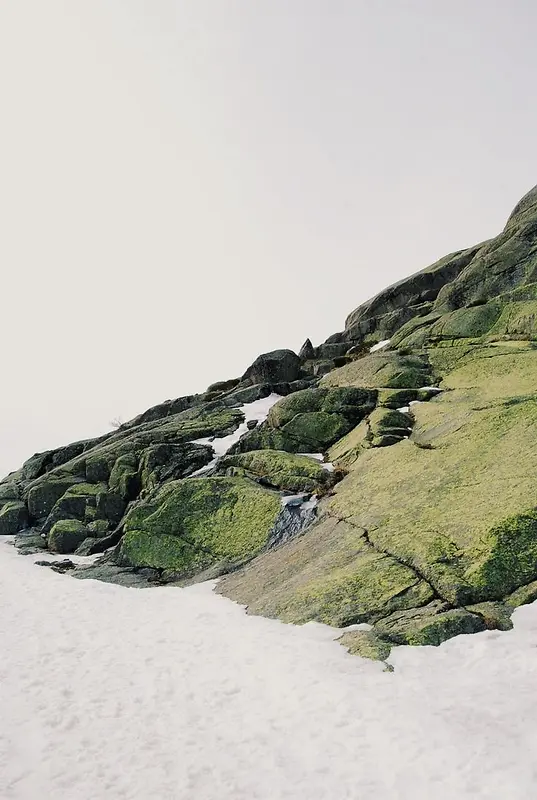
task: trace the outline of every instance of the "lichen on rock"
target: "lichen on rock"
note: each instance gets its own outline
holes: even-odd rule
[[[280,510],[279,496],[242,478],[215,477],[211,478],[194,478],[170,483],[158,491],[146,502],[142,502],[129,512],[124,523],[125,531],[118,557],[120,563],[136,567],[147,566],[175,571],[179,576],[187,576],[220,560],[239,563],[260,551],[265,544]]]

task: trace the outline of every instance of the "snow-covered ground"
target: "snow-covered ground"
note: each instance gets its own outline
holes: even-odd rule
[[[0,541],[0,797],[4,800],[302,800],[523,800],[536,796],[537,777],[537,605],[516,611],[514,631],[458,637],[437,648],[399,648],[392,657],[395,673],[383,672],[382,665],[350,656],[332,640],[338,632],[313,623],[300,628],[246,615],[241,607],[213,593],[207,583],[182,590],[171,587],[131,589],[58,575]]]

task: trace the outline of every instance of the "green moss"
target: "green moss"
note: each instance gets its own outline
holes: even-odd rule
[[[486,629],[485,623],[480,616],[468,612],[463,609],[454,609],[433,613],[427,608],[393,614],[378,622],[375,627],[375,631],[382,637],[386,637],[396,644],[437,646],[456,635],[480,632]]]
[[[394,348],[404,347],[420,349],[428,339],[429,333],[432,326],[441,316],[441,312],[435,312],[422,316],[417,316],[407,322],[392,336],[390,345]]]
[[[100,538],[106,535],[109,531],[109,524],[107,520],[100,519],[96,519],[87,523],[87,527],[88,537]]]
[[[312,388],[296,392],[282,399],[272,407],[267,420],[268,427],[277,428],[290,437],[298,440],[304,445],[320,449],[327,447],[344,434],[374,408],[376,400],[376,391],[354,387],[343,387],[332,389]]]
[[[202,562],[204,566],[222,559],[241,560],[258,552],[265,544],[273,524],[280,511],[280,500],[277,494],[267,491],[242,478],[200,478],[172,482],[161,489],[148,501],[137,506],[125,518],[126,535],[122,541],[120,559],[135,566],[150,566],[171,569],[197,570]],[[166,553],[171,560],[168,564]]]
[[[511,620],[512,607],[507,604],[496,602],[485,602],[466,606],[466,610],[481,617],[487,629],[505,630],[509,630],[513,628],[513,624]]]
[[[364,658],[375,660],[384,661],[389,657],[392,647],[392,643],[382,639],[372,631],[349,631],[342,635],[337,641],[341,643],[348,651],[351,655],[358,655]]]
[[[458,309],[443,316],[433,324],[429,332],[429,338],[458,339],[478,338],[490,331],[500,316],[502,308],[500,301],[495,300],[488,303],[474,307]]]
[[[525,585],[520,587],[511,594],[506,600],[506,604],[511,608],[515,608],[525,604],[534,602],[537,598],[537,579]]]
[[[507,293],[501,295],[500,299],[505,302],[515,302],[537,300],[537,282],[532,282],[518,287]]]
[[[84,457],[85,467],[85,475],[88,482],[92,483],[107,482],[109,478],[111,470],[115,460],[114,453],[106,450],[102,450],[95,453],[91,453]]]
[[[417,389],[380,389],[378,393],[378,401],[379,405],[387,408],[396,409],[407,406],[411,402],[425,399],[424,394]]]
[[[5,502],[13,500],[20,500],[20,492],[18,487],[16,483],[12,481],[7,481],[4,483],[0,483],[0,506]]]
[[[38,519],[45,517],[49,514],[55,504],[65,493],[69,489],[78,482],[76,478],[71,476],[63,477],[52,475],[46,475],[31,484],[27,491],[27,504],[31,517]]]
[[[518,587],[534,579],[537,575],[537,511],[530,511],[525,513],[511,516],[494,526],[482,537],[478,551],[482,552],[477,563],[473,563],[466,573],[465,579],[489,598],[503,598]]]
[[[321,384],[322,388],[351,386],[363,388],[418,388],[429,385],[433,382],[433,376],[427,360],[424,356],[417,354],[402,355],[396,352],[379,353],[370,354],[331,372],[322,379]]]
[[[469,388],[447,392],[432,403],[415,406],[413,410],[416,420],[411,439],[394,448],[364,451],[348,477],[338,486],[331,504],[337,516],[353,516],[358,524],[369,530],[374,544],[405,562],[420,569],[441,595],[455,605],[496,598],[511,591],[517,584],[508,585],[505,573],[512,570],[518,584],[527,582],[537,575],[537,563],[532,565],[531,532],[522,530],[513,543],[517,557],[514,561],[508,545],[512,530],[500,538],[496,529],[508,517],[520,514],[536,503],[532,466],[537,455],[537,403],[533,400],[505,406],[506,395],[526,386],[526,352],[516,372],[513,364],[517,354],[480,359],[462,367],[445,380],[453,385],[474,384]],[[502,405],[495,405],[494,398],[502,400]],[[473,411],[476,402],[481,410]]]
[[[318,412],[309,412],[298,414],[289,422],[283,426],[282,431],[285,435],[301,443],[301,449],[316,452],[323,451],[347,433],[353,426],[341,415],[320,411]]]
[[[374,408],[377,400],[377,391],[374,389],[369,389],[350,386],[346,386],[330,389],[327,394],[323,403],[322,410],[328,413],[338,413],[350,420],[361,420],[365,414]]]
[[[189,544],[178,536],[166,534],[157,534],[149,535],[143,530],[129,530],[125,535],[121,544],[121,562],[136,566],[146,566],[158,569],[165,569],[188,576],[209,566],[214,560],[211,554],[204,552]]]
[[[390,433],[394,431],[403,431],[406,435],[411,427],[412,422],[411,417],[407,413],[385,408],[377,408],[371,414],[369,418],[369,422],[373,435],[381,435],[385,433]]]
[[[368,424],[364,421],[357,426],[330,448],[328,452],[328,460],[338,467],[346,469],[352,466],[363,450],[370,446],[370,440],[371,438]]]
[[[375,551],[371,548],[365,548],[354,562],[352,569],[346,568],[308,583],[296,593],[293,604],[293,622],[304,622],[311,619],[316,619],[326,624],[338,627],[344,627],[350,624],[373,621],[382,615],[398,609],[410,608],[424,603],[432,599],[433,593],[430,586],[424,581],[419,580],[414,572],[390,557]]]
[[[140,490],[140,481],[138,473],[138,460],[134,453],[130,453],[119,457],[115,462],[110,475],[109,484],[110,489],[117,492],[124,500],[132,500],[136,498]]]
[[[276,428],[281,428],[298,414],[315,411],[320,411],[327,394],[327,390],[315,388],[310,388],[293,393],[279,400],[270,410],[267,420],[269,427]]]
[[[490,331],[490,336],[510,336],[528,339],[533,339],[537,338],[537,300],[533,299],[516,302],[512,302],[506,305],[496,323]]]
[[[412,570],[388,556],[377,552],[367,543],[362,531],[347,522],[341,522],[325,516],[302,536],[280,548],[263,553],[242,570],[227,576],[218,587],[220,591],[247,605],[250,612],[279,617],[285,621],[299,624],[315,619],[337,627],[359,622],[371,622],[392,610],[408,608],[428,602],[434,596],[431,588]]]
[[[228,451],[230,455],[259,450],[265,450],[269,449],[294,453],[305,450],[300,441],[287,435],[280,429],[274,429],[269,427],[267,423],[263,423],[241,437],[240,441]]]
[[[537,351],[515,342],[516,346],[448,347],[437,350],[456,351],[455,368],[445,376],[443,386],[447,389],[432,402],[413,405],[414,427],[410,438],[391,448],[366,448],[366,423],[361,423],[329,450],[330,461],[343,464],[350,470],[324,505],[322,519],[299,540],[256,559],[243,570],[226,578],[221,589],[253,611],[293,621],[317,619],[337,624],[358,618],[364,621],[388,606],[390,593],[383,590],[384,580],[392,580],[395,595],[399,579],[383,575],[383,552],[411,576],[421,575],[443,600],[455,607],[512,597],[511,603],[523,602],[525,597],[532,597],[531,587],[519,596],[511,594],[517,586],[537,579],[537,558],[533,511],[537,503],[533,468],[537,460],[537,398],[535,392]],[[427,635],[417,632],[406,638],[413,643],[438,639],[490,623],[487,615],[475,613],[463,617],[464,627],[456,627],[452,616],[426,623]],[[365,530],[378,555],[366,567],[359,532]],[[408,610],[424,601],[410,596]]]
[[[87,530],[83,523],[78,520],[72,519],[65,519],[56,522],[49,533],[47,539],[47,543],[50,550],[63,554],[73,553],[82,542],[87,538],[88,534]]]
[[[28,514],[26,506],[23,502],[13,500],[3,504],[0,502],[0,535],[11,535],[17,533],[27,527],[28,523]]]
[[[220,468],[224,470],[231,468],[244,470],[251,476],[258,479],[262,479],[272,486],[285,490],[298,492],[305,491],[313,491],[318,487],[330,483],[332,475],[313,459],[280,451],[262,450],[225,457],[220,461]]]
[[[97,484],[87,483],[80,483],[70,487],[65,493],[68,497],[73,496],[95,496],[106,493],[108,490],[106,484],[102,483]]]

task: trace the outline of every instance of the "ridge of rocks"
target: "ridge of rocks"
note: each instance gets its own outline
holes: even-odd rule
[[[22,553],[49,549],[60,554],[104,554],[96,564],[80,568],[62,561],[61,571],[134,585],[158,582],[186,583],[220,576],[219,590],[259,613],[299,623],[314,619],[341,627],[367,622],[373,630],[345,632],[342,641],[352,652],[383,658],[393,644],[437,644],[458,633],[509,627],[512,608],[537,597],[537,519],[532,478],[537,439],[537,193],[536,186],[518,202],[499,236],[447,256],[384,290],[349,313],[343,329],[316,347],[308,338],[298,353],[284,349],[262,354],[238,377],[212,384],[204,393],[166,400],[105,435],[34,455],[0,483],[0,534],[15,534]]]

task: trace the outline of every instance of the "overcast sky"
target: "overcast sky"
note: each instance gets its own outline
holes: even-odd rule
[[[0,398],[0,474],[16,468],[34,452],[106,431],[113,417],[127,418],[164,399],[205,389],[210,382],[239,375],[259,353],[279,347],[298,349],[308,335],[316,344],[343,327],[346,314],[385,286],[448,253],[498,233],[518,199],[537,182],[537,106],[535,99],[537,4],[527,0],[174,0],[0,0],[0,232],[2,379]]]

